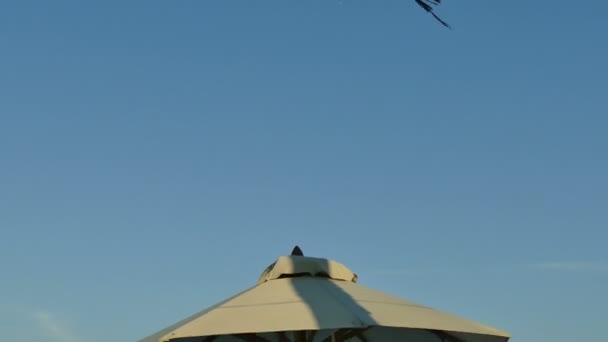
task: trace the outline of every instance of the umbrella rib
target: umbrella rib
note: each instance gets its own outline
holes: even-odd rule
[[[341,342],[344,340],[344,337],[348,331],[349,330],[343,329],[342,329],[335,332],[335,340]]]
[[[278,333],[279,341],[280,342],[291,342],[289,338],[286,335],[284,331],[282,331]]]
[[[427,330],[438,337],[441,341],[442,342],[465,342],[465,341],[461,339],[451,335],[445,332],[437,330]]]
[[[248,333],[250,334],[246,334],[232,335],[235,337],[244,341],[251,342],[269,342],[271,341],[254,333]]]
[[[352,338],[356,337],[363,342],[368,342],[367,338],[363,335],[362,335],[365,331],[369,329],[369,327],[365,328],[359,329],[343,329],[339,330],[335,333],[336,341],[342,342]],[[330,337],[329,337],[324,340],[325,341],[330,341]]]
[[[307,336],[307,335],[306,331],[296,331],[294,332],[295,342],[306,342]]]
[[[346,340],[355,337],[359,338],[362,342],[367,342],[367,340],[364,335],[362,335],[365,331],[369,329],[369,326],[368,328],[358,329],[352,329],[344,334],[343,338]]]

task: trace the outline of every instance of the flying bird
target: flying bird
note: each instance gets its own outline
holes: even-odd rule
[[[429,13],[443,25],[448,28],[451,28],[449,24],[448,24],[436,15],[433,10],[433,6],[437,6],[441,4],[441,0],[415,0],[417,4],[425,10],[425,11]]]

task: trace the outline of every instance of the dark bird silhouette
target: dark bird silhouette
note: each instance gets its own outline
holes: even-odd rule
[[[302,251],[299,246],[296,245],[293,249],[291,253],[292,256],[304,256]]]
[[[417,4],[421,7],[427,12],[429,13],[437,20],[443,25],[448,28],[452,27],[444,21],[435,14],[433,10],[433,6],[437,6],[441,4],[441,0],[415,0]]]

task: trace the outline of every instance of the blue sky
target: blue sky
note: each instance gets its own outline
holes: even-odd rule
[[[590,340],[604,334],[608,315],[608,229],[608,136],[606,13],[606,2],[571,2],[448,1],[436,11],[455,28],[447,31],[411,1],[325,0],[183,1],[86,1],[5,1],[0,4],[0,286],[0,338],[17,342],[78,342],[133,341],[253,284],[266,265],[299,243],[306,254],[336,258],[358,273],[362,284],[505,329],[519,342]]]

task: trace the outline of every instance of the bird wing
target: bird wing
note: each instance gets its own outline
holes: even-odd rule
[[[441,4],[441,0],[415,0],[417,4],[421,7],[427,12],[429,13],[437,20],[443,25],[448,28],[451,28],[449,24],[448,24],[436,15],[433,10],[433,6],[437,6]]]

